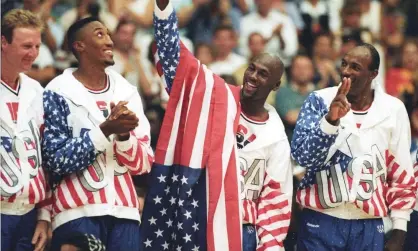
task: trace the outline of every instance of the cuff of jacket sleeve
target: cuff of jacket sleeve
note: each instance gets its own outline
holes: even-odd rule
[[[133,145],[131,141],[133,137],[130,135],[129,139],[124,141],[120,141],[116,140],[116,145],[117,149],[118,149],[123,152],[128,151],[130,148],[131,150],[132,145]]]
[[[104,151],[106,148],[109,141],[103,133],[99,127],[92,129],[89,134],[91,140],[96,150],[100,151]]]
[[[396,229],[401,230],[406,232],[407,230],[407,220],[398,218],[392,218],[393,229]]]
[[[334,135],[338,133],[338,128],[340,127],[332,125],[326,120],[325,115],[320,122],[320,127],[323,132],[330,135]]]
[[[407,221],[409,221],[410,217],[411,210],[400,210],[392,209],[391,212],[390,217],[392,221],[393,225],[393,229],[397,229],[405,231],[407,230]]]
[[[167,20],[171,14],[174,10],[171,3],[170,1],[164,10],[160,10],[158,6],[157,5],[157,1],[155,1],[155,7],[154,11],[155,15],[158,19]]]
[[[51,217],[49,211],[47,209],[39,208],[37,214],[38,214],[37,217],[38,221],[41,220],[48,221],[46,222],[51,222]]]

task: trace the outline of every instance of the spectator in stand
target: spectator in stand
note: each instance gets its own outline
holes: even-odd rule
[[[243,65],[246,63],[246,59],[243,57],[233,52],[233,50],[236,46],[237,42],[237,35],[234,31],[232,26],[223,25],[216,28],[214,32],[213,42],[215,53],[215,59],[213,63],[209,67],[214,73],[219,75],[224,74],[232,74],[236,71]]]
[[[148,52],[148,48],[150,43],[153,39],[152,33],[152,29],[154,2],[151,0],[108,0],[108,8],[111,13],[120,20],[128,20],[133,21],[136,25],[137,30],[136,31],[134,42],[135,47],[139,49],[142,53],[142,58],[145,59]]]
[[[51,11],[52,7],[56,4],[57,0],[23,0],[23,8],[30,11],[34,13],[45,23],[44,28],[42,35],[42,38],[44,45],[45,43],[51,52],[51,53],[55,53],[56,50],[61,47],[65,36],[64,32],[60,24],[57,23],[51,16]]]
[[[33,64],[31,69],[26,74],[32,78],[38,81],[42,86],[46,86],[47,83],[55,77],[56,73],[54,66],[54,62],[53,53],[61,46],[64,37],[64,33],[60,25],[53,20],[50,15],[51,9],[57,0],[23,0],[23,8],[32,12],[36,14],[44,24],[44,29],[42,33],[42,43],[39,49],[39,54]]]
[[[150,83],[145,73],[142,61],[140,50],[134,46],[134,41],[136,30],[135,24],[131,21],[122,20],[119,23],[112,37],[114,44],[114,51],[113,49],[115,65],[109,66],[119,73],[124,77],[133,85],[137,87],[140,92],[145,96],[151,95],[151,88]]]
[[[235,32],[238,33],[240,28],[239,20],[239,16],[237,12],[232,9],[229,0],[213,0],[209,1],[199,0],[194,0],[202,2],[193,14],[187,26],[187,37],[191,39],[195,43],[199,43],[203,42],[210,43],[214,35],[214,32],[218,26],[228,25],[232,26]]]
[[[365,19],[370,20],[375,20],[376,18],[373,13],[366,12],[366,8],[361,5],[359,1],[364,1],[362,0],[347,0],[344,5],[341,12],[342,14],[342,26],[340,32],[340,34],[355,32],[359,32],[361,39],[364,43],[368,43],[373,45],[379,53],[380,57],[380,64],[378,72],[378,76],[373,80],[373,85],[377,84],[384,89],[385,87],[386,61],[385,56],[385,52],[383,48],[379,43],[378,38],[381,37],[373,33],[372,29],[376,29],[376,27],[368,27],[364,25]],[[341,37],[337,37],[337,44],[341,42]],[[374,7],[369,6],[374,12]],[[380,26],[380,19],[379,24]]]
[[[340,78],[339,73],[334,63],[335,52],[333,48],[333,41],[330,33],[324,33],[320,34],[315,38],[313,46],[312,57],[315,69],[314,83],[318,85],[317,88],[321,89],[327,87],[335,86],[339,81]]]
[[[276,97],[275,106],[285,126],[287,135],[289,140],[292,139],[293,132],[301,108],[305,100],[311,92],[315,90],[315,85],[313,81],[314,77],[314,69],[312,60],[306,55],[301,54],[294,57],[292,61],[290,82],[286,85],[281,87],[278,91]]]
[[[386,50],[386,54],[388,65],[391,65],[394,60],[395,55],[400,51],[405,39],[404,33],[406,28],[405,24],[406,20],[406,17],[401,8],[399,4],[401,0],[384,0],[382,8],[383,8],[382,13],[383,13],[382,20],[382,34],[381,38]]]
[[[378,40],[382,37],[380,36],[382,20],[381,17],[381,5],[380,1],[374,0],[356,0],[356,3],[359,7],[361,11],[361,26],[362,28],[366,28],[371,31],[374,39]]]
[[[300,34],[299,39],[300,44],[306,49],[310,55],[312,51],[312,47],[317,36],[322,33],[329,33],[332,31],[338,30],[339,18],[337,10],[331,8],[327,1],[319,0],[304,0],[298,5],[304,24],[304,28]]]
[[[76,0],[76,6],[64,13],[60,20],[60,23],[64,31],[67,32],[68,28],[76,21],[83,18],[90,16],[97,16],[112,33],[117,26],[118,20],[116,17],[104,9],[100,7],[96,0]]]
[[[213,48],[210,44],[206,43],[200,43],[195,46],[194,54],[196,57],[202,64],[209,65],[214,61],[214,52]]]
[[[273,4],[273,0],[257,0],[256,3],[257,11],[244,16],[241,20],[240,51],[242,55],[248,57],[250,53],[248,46],[248,36],[254,32],[259,32],[268,42],[266,45],[266,52],[274,55],[278,55],[282,60],[286,67],[290,66],[291,59],[297,52],[298,47],[297,30],[291,19],[286,15],[272,9]]]
[[[302,31],[305,25],[300,12],[296,3],[283,0],[273,0],[273,9],[282,13],[283,14],[287,14],[295,25],[298,31]]]
[[[393,68],[389,69],[386,78],[386,89],[387,93],[391,95],[403,99],[404,94],[409,94],[414,93],[414,80],[417,80],[418,76],[418,47],[416,42],[412,40],[405,42],[405,43],[402,49],[401,59],[399,64]]]
[[[403,2],[404,8],[403,8],[407,18],[406,21],[406,26],[405,35],[408,37],[418,37],[418,20],[417,16],[418,12],[418,2],[415,0],[406,0],[404,1]]]

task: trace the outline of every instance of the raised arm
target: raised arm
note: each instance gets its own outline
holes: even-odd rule
[[[295,128],[291,145],[291,154],[298,164],[308,169],[311,168],[320,167],[324,166],[328,152],[331,146],[335,141],[338,134],[338,127],[329,124],[325,118],[328,111],[323,99],[315,92],[309,95],[302,107]]]
[[[178,22],[176,14],[171,4],[168,0],[156,0],[156,5],[154,9],[154,26],[157,51],[156,64],[160,74],[163,74],[167,91],[170,92],[179,62],[180,54],[180,41],[178,27]]]
[[[302,166],[306,168],[318,168],[317,171],[323,168],[331,146],[337,138],[340,119],[346,115],[350,109],[350,105],[347,100],[346,96],[351,87],[351,80],[345,77],[328,109],[323,98],[319,96],[316,92],[310,94],[301,109],[294,133],[291,146],[292,148],[292,157]]]

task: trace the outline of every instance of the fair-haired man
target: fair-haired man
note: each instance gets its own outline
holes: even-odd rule
[[[48,224],[50,217],[48,210],[37,208],[46,198],[46,177],[42,167],[40,140],[41,142],[43,119],[42,96],[43,90],[40,84],[23,73],[31,69],[32,64],[38,56],[41,39],[42,22],[32,13],[28,11],[15,9],[10,11],[2,18],[1,31],[1,53],[0,117],[1,197],[1,250],[43,250],[46,245]]]

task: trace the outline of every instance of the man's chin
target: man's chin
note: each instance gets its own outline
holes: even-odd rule
[[[115,62],[112,58],[112,60],[106,60],[105,63],[107,66],[112,66],[116,63]]]
[[[244,90],[244,88],[242,88],[241,91],[241,98],[246,99],[246,98],[250,98],[255,94],[253,93],[249,93]]]

